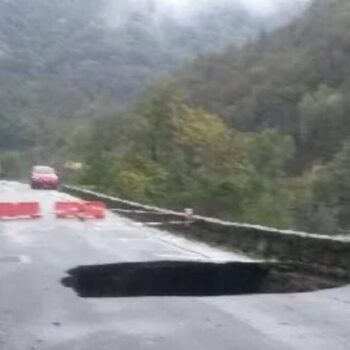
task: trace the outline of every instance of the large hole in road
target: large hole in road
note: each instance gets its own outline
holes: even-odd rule
[[[80,266],[68,271],[68,276],[62,279],[63,285],[73,288],[79,296],[91,298],[158,296],[215,296],[269,293],[303,292],[339,286],[341,283],[333,280],[307,275],[296,271],[290,265],[234,262],[226,263],[212,263],[165,261],[141,262],[86,266]]]

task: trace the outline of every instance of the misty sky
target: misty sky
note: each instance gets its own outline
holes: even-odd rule
[[[211,9],[209,8],[224,5],[236,6],[244,5],[249,11],[253,11],[258,14],[265,15],[282,15],[294,10],[288,6],[296,3],[305,4],[312,0],[127,0],[123,1],[119,0],[108,0],[109,5],[107,10],[106,17],[109,23],[114,26],[122,25],[124,20],[128,17],[128,14],[135,12],[148,13],[151,7],[154,20],[170,15],[182,21],[192,21],[201,11]]]
[[[270,14],[280,9],[282,5],[285,5],[289,3],[299,2],[301,3],[310,1],[308,0],[158,0],[159,3],[170,5],[178,9],[192,11],[197,8],[197,9],[206,5],[213,5],[216,3],[239,3],[244,5],[251,10],[264,14]]]
[[[280,4],[281,0],[227,0],[227,2],[233,2],[242,3],[251,9],[254,10],[265,12],[270,12],[272,11]],[[161,1],[171,3],[175,5],[179,5],[182,7],[187,6],[189,2],[193,2],[193,0],[158,0]],[[205,3],[215,2],[215,0],[197,0],[196,3]]]

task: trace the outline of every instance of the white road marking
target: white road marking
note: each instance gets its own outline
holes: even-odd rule
[[[136,241],[143,241],[150,240],[150,237],[132,237],[128,238],[117,238],[116,240],[123,242]]]
[[[134,222],[133,221],[132,226],[139,227],[144,227],[144,224],[139,222]]]
[[[195,256],[190,256],[171,254],[155,254],[153,255],[157,258],[165,259],[178,260],[188,260],[193,261],[191,260],[202,261],[208,261],[208,259],[203,258],[205,257]]]

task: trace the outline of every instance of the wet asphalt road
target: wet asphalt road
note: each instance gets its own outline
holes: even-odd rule
[[[60,280],[66,275],[66,271],[79,265],[167,260],[182,261],[224,261],[246,260],[243,256],[223,252],[173,236],[167,233],[143,227],[127,219],[110,214],[106,220],[81,222],[72,220],[57,220],[53,214],[53,205],[56,200],[69,198],[69,196],[55,191],[32,191],[24,184],[0,182],[0,201],[40,200],[44,213],[44,218],[32,221],[0,222],[0,350],[144,350],[215,350],[350,350],[350,287],[304,294],[230,296],[220,297],[166,297],[102,298],[80,298],[73,290],[62,285]]]

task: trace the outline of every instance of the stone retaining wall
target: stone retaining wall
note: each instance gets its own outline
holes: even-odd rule
[[[340,278],[350,278],[350,237],[327,236],[300,232],[279,230],[271,228],[223,221],[194,215],[190,224],[185,214],[124,200],[76,187],[64,186],[65,191],[84,199],[105,201],[109,208],[117,209],[130,210],[130,212],[121,212],[120,214],[144,223],[156,222],[160,223],[160,227],[181,235],[191,238],[245,253],[250,256],[267,259],[274,259],[288,263],[297,264],[317,273],[329,273]]]

